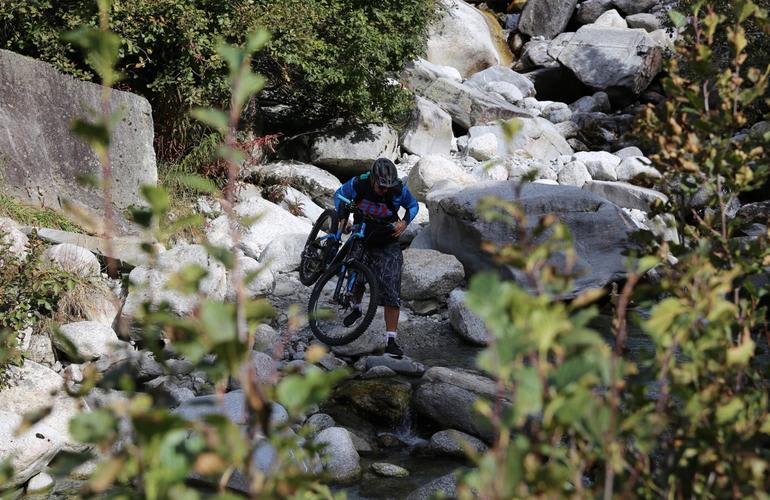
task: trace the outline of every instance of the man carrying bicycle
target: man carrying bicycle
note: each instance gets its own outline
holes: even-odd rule
[[[369,172],[354,177],[340,187],[335,194],[334,200],[339,219],[344,228],[348,222],[348,214],[339,196],[352,200],[356,207],[367,217],[380,220],[381,224],[367,223],[364,238],[364,253],[363,262],[377,275],[380,291],[380,303],[384,308],[387,344],[385,353],[399,358],[403,356],[403,352],[396,342],[398,320],[400,313],[400,292],[403,257],[398,238],[415,217],[419,209],[417,201],[406,186],[400,180],[393,162],[385,158],[378,158],[373,164]],[[343,319],[344,326],[351,326],[362,314],[360,305],[361,293],[354,297],[353,311]],[[402,221],[397,214],[400,207],[407,209]]]

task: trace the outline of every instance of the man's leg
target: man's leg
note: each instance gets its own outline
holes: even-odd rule
[[[384,315],[386,330],[389,332],[396,332],[397,330],[400,311],[399,307],[388,306],[384,306]]]

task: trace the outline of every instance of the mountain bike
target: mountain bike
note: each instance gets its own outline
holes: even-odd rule
[[[348,199],[340,197],[349,212],[356,214],[358,222],[353,224],[349,237],[343,242],[343,232],[335,210],[325,210],[315,222],[302,253],[300,268],[300,279],[307,287],[315,283],[308,304],[308,319],[311,330],[318,339],[329,346],[343,345],[351,342],[363,334],[372,322],[378,306],[379,288],[376,276],[362,261],[364,251],[363,240],[367,224],[382,223],[374,219],[367,217]],[[350,321],[355,303],[360,304],[361,316]]]

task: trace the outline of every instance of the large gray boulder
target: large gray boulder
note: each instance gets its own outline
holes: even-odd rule
[[[453,136],[451,116],[434,103],[417,95],[415,108],[410,121],[402,137],[402,146],[407,152],[421,156],[432,155],[438,155],[449,156]]]
[[[326,458],[324,469],[329,475],[334,482],[345,483],[351,482],[358,478],[361,472],[360,459],[349,433],[345,428],[339,427],[330,427],[322,431],[316,436],[314,441],[320,445],[325,445],[324,454]]]
[[[259,262],[274,274],[278,272],[289,272],[298,269],[301,261],[301,254],[308,236],[309,230],[308,233],[292,233],[279,235],[265,247],[260,256]]]
[[[414,88],[418,94],[434,102],[448,113],[456,124],[466,129],[474,125],[487,123],[499,119],[507,119],[518,116],[528,117],[532,115],[525,110],[510,103],[497,93],[484,92],[476,88],[445,77],[440,77],[426,84],[419,81],[411,81],[407,84],[417,84]]]
[[[0,413],[0,462],[10,461],[14,474],[10,481],[2,484],[3,488],[11,488],[23,484],[32,477],[41,472],[64,446],[66,438],[48,425],[39,422],[18,436],[16,432],[21,425],[23,420],[22,415],[2,409]]]
[[[457,498],[457,484],[458,482],[456,473],[452,472],[433,480],[413,491],[406,497],[406,500],[427,500],[435,498]]]
[[[502,158],[523,152],[531,157],[539,160],[548,161],[563,155],[569,155],[574,152],[568,143],[551,122],[543,118],[520,117],[521,128],[517,133],[510,137],[506,135],[500,123],[495,123],[470,127],[468,135],[472,138],[491,133],[497,137],[498,148],[496,156]]]
[[[415,392],[413,399],[414,405],[418,414],[431,420],[446,428],[454,428],[480,438],[487,442],[491,442],[494,437],[492,426],[482,416],[475,411],[474,406],[481,395],[455,385],[443,382],[426,382],[419,385]]]
[[[542,36],[548,39],[552,38],[564,31],[576,7],[577,0],[529,0],[524,7],[519,24],[519,31],[531,36]]]
[[[646,12],[654,7],[655,5],[660,3],[660,0],[612,0],[613,4],[625,14],[630,15]]]
[[[401,295],[405,300],[424,300],[436,298],[440,301],[444,301],[449,293],[461,283],[465,276],[462,264],[456,257],[433,250],[413,249],[406,249],[404,253],[404,262],[402,274]]]
[[[52,65],[0,49],[0,128],[6,132],[0,135],[0,149],[5,157],[3,172],[3,189],[34,204],[59,209],[67,199],[99,214],[104,208],[100,189],[83,185],[79,180],[83,176],[101,176],[101,165],[89,146],[71,133],[71,121],[79,117],[88,117],[91,110],[100,110],[102,106],[102,87],[61,74]],[[111,168],[113,179],[112,200],[119,213],[131,205],[144,203],[140,193],[141,185],[157,183],[157,171],[153,143],[154,133],[151,107],[146,99],[131,93],[113,90],[110,94],[110,111],[121,111],[121,120],[114,125],[110,147]],[[127,228],[127,224],[119,223],[118,230]]]
[[[63,243],[47,248],[41,257],[43,261],[67,273],[86,278],[97,276],[99,275],[101,267],[95,255],[86,249],[72,244]]]
[[[317,203],[322,206],[333,206],[333,197],[336,190],[340,187],[341,183],[339,179],[327,171],[313,165],[287,160],[256,166],[251,174],[259,184],[288,184],[308,195]]]
[[[347,177],[359,174],[368,170],[377,158],[384,157],[395,161],[398,151],[398,136],[395,130],[386,125],[368,124],[339,126],[315,137],[311,145],[310,157],[312,163],[320,166],[341,177]]]
[[[133,236],[127,236],[111,238],[109,242],[103,238],[49,228],[37,228],[37,236],[44,241],[55,244],[72,244],[86,249],[98,256],[107,256],[108,248],[111,252],[111,256],[129,268],[149,263],[149,255],[143,248],[144,238]],[[31,232],[33,228],[25,227],[23,231]],[[155,247],[161,247],[156,242]]]
[[[609,10],[613,7],[613,0],[587,0],[578,4],[575,12],[574,19],[579,25],[591,24],[595,22],[603,13]]]
[[[418,201],[424,202],[431,189],[440,182],[450,181],[460,185],[470,185],[474,183],[473,177],[469,174],[459,165],[449,158],[441,156],[431,155],[421,158],[410,171],[406,182],[407,186]]]
[[[120,348],[122,344],[129,345],[120,340],[112,328],[101,323],[92,321],[83,321],[64,325],[60,329],[60,335],[53,336],[53,344],[57,349],[82,360],[90,361],[109,355]],[[65,340],[75,349],[75,353],[68,353],[69,346],[65,345]]]
[[[558,61],[571,70],[579,80],[589,87],[598,90],[619,88],[638,94],[645,90],[661,68],[662,58],[662,51],[644,30],[599,27],[587,25],[580,28],[558,55]]]
[[[0,250],[4,253],[9,252],[17,258],[25,261],[27,254],[28,237],[22,232],[21,232],[17,223],[11,219],[7,218],[0,218]],[[4,264],[0,259],[0,268]]]
[[[461,0],[441,0],[446,9],[440,21],[433,26],[428,39],[426,59],[433,63],[456,68],[465,77],[494,65],[510,65],[513,58],[499,23],[493,18],[487,16],[474,7]]]
[[[436,453],[461,458],[469,457],[469,453],[482,453],[486,451],[487,447],[482,441],[470,435],[453,429],[440,431],[432,435],[430,439],[430,449]]]
[[[476,208],[480,199],[486,196],[493,196],[506,201],[519,203],[528,219],[527,231],[534,227],[540,217],[553,213],[571,231],[577,256],[576,271],[580,274],[575,280],[573,294],[585,288],[604,286],[625,276],[625,257],[622,253],[632,246],[628,236],[633,228],[616,205],[586,191],[572,187],[529,184],[518,186],[512,181],[502,182],[490,182],[446,194],[438,193],[428,199],[433,242],[440,251],[454,255],[464,264],[467,275],[486,269],[497,269],[506,277],[520,280],[526,287],[526,282],[516,269],[496,265],[489,256],[480,251],[482,242],[501,244],[516,243],[517,234],[513,228],[500,222],[491,223],[480,217]]]

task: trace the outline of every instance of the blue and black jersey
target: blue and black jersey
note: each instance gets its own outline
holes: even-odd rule
[[[371,224],[367,224],[366,239],[368,244],[385,244],[397,240],[392,235],[390,224],[399,220],[398,210],[401,206],[406,209],[404,220],[408,225],[414,218],[419,210],[418,203],[407,187],[401,183],[389,191],[384,197],[377,194],[371,184],[368,173],[364,173],[349,180],[336,191],[334,199],[335,207],[339,215],[342,216],[342,202],[338,196],[338,194],[350,200],[368,217],[381,220],[382,224],[379,228]]]

